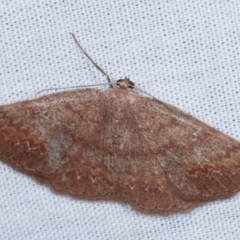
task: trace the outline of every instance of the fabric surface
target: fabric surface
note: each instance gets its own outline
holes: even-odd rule
[[[192,1],[182,0],[170,1],[166,0],[158,1],[149,0],[137,1],[78,1],[74,0],[64,1],[26,1],[12,0],[10,1],[1,1],[0,8],[1,31],[0,38],[0,59],[1,63],[0,76],[0,105],[35,97],[36,92],[47,89],[105,83],[105,79],[80,52],[69,33],[73,32],[87,52],[110,76],[115,81],[125,76],[129,77],[139,88],[160,99],[188,112],[240,141],[240,28],[240,0],[223,1],[213,0],[206,1],[198,0]],[[132,210],[128,204],[105,201],[95,201],[77,200],[68,196],[55,194],[47,187],[16,171],[0,162],[0,239],[209,239],[238,239],[240,232],[240,194],[224,200],[212,202],[184,213],[175,213],[168,216],[148,215]]]

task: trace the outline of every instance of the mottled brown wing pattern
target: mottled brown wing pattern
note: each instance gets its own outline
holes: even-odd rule
[[[23,172],[33,176],[39,180],[50,185],[56,190],[89,199],[113,199],[127,202],[135,208],[150,212],[166,212],[179,209],[186,209],[200,202],[226,196],[239,190],[239,166],[240,146],[238,142],[194,118],[171,106],[152,98],[141,97],[134,93],[123,88],[117,88],[104,91],[92,89],[77,90],[48,95],[37,99],[12,104],[0,107],[0,158],[4,161]]]
[[[147,100],[142,98],[138,105],[146,106],[141,112],[136,112],[140,124],[147,123],[141,130],[142,133],[149,144],[155,155],[159,160],[159,165],[161,165],[169,181],[169,186],[174,194],[174,197],[179,197],[187,201],[194,202],[209,200],[228,196],[240,190],[240,143],[228,136],[176,108],[155,99]],[[140,102],[145,100],[145,105]],[[148,127],[148,122],[153,125]],[[137,105],[135,109],[141,109]]]
[[[83,103],[68,103],[68,108],[75,113],[79,110],[78,114],[84,123],[92,126],[96,125],[89,134],[87,126],[83,128],[77,126],[72,136],[75,142],[72,147],[76,151],[71,154],[68,153],[68,159],[57,171],[61,172],[58,176],[58,184],[64,186],[65,190],[75,195],[92,198],[104,198],[128,201],[132,206],[149,211],[163,211],[172,208],[172,201],[168,201],[171,197],[171,193],[167,188],[167,183],[161,167],[154,173],[153,168],[155,163],[154,156],[145,141],[141,132],[139,132],[137,123],[131,106],[139,97],[133,93],[129,101],[125,91],[115,89],[104,92],[99,92],[96,99],[92,98],[86,102],[87,106],[84,111],[79,106]],[[101,115],[95,113],[99,111],[92,111],[91,106],[98,104],[101,109]],[[83,115],[88,115],[87,119],[83,119]],[[83,129],[88,134],[84,137]],[[94,117],[88,114],[94,113]],[[63,118],[67,113],[66,109]],[[63,122],[68,122],[65,118]],[[77,118],[74,122],[78,122]],[[51,132],[50,128],[47,132]],[[70,132],[66,129],[65,132]],[[77,107],[78,109],[72,110]],[[161,193],[157,190],[160,189]]]
[[[36,118],[35,110],[33,108],[33,104],[30,100],[18,103],[12,104],[0,107],[0,137],[1,141],[0,148],[0,159],[4,161],[20,171],[26,169],[28,174],[34,174],[39,171],[42,172],[47,164],[48,166],[46,149],[44,144],[44,140],[41,133],[39,124]]]

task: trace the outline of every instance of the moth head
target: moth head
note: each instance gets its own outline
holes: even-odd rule
[[[124,89],[129,91],[130,90],[131,92],[134,87],[134,83],[131,81],[130,80],[130,79],[126,77],[123,79],[116,80],[118,81],[116,82],[117,88],[119,88]]]

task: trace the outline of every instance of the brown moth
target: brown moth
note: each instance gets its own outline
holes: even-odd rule
[[[0,107],[0,159],[18,170],[31,176],[40,181],[49,185],[52,189],[86,199],[104,199],[128,202],[134,208],[148,212],[165,213],[176,210],[185,210],[200,203],[229,196],[240,190],[240,143],[232,138],[211,127],[195,118],[172,106],[154,98],[140,96],[133,91],[134,85],[127,77],[118,81],[114,88],[107,74],[98,66],[91,59],[78,43],[74,35],[72,34],[76,43],[99,71],[106,75],[109,85],[109,89],[105,91],[94,89],[80,89],[66,91],[7,105]]]

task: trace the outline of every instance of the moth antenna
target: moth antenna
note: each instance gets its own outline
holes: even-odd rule
[[[102,83],[100,84],[85,85],[81,86],[82,85],[78,86],[65,87],[59,88],[50,88],[39,91],[35,94],[35,97],[37,97],[37,95],[38,95],[46,91],[46,92],[49,91],[53,91],[64,90],[68,89],[66,90],[72,89],[85,88],[99,86],[103,86],[109,84],[107,83]]]
[[[134,89],[136,89],[145,94],[152,98],[157,99],[155,97],[146,92],[141,89],[134,86]]]
[[[80,44],[73,33],[70,33],[72,36],[75,42],[85,56],[89,59],[96,69],[100,71],[106,78],[108,82],[110,88],[113,88],[110,78],[103,70],[103,69],[99,67],[85,51]]]

